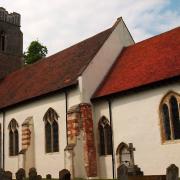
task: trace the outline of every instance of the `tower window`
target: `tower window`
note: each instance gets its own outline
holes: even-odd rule
[[[180,139],[180,107],[179,105],[180,101],[180,97],[177,93],[171,92],[164,97],[160,105],[160,111],[162,122],[162,137],[163,141]]]
[[[14,119],[13,118],[10,122],[8,127],[9,131],[9,154],[10,156],[14,156],[18,155],[19,151],[19,139],[18,128],[18,124],[16,120]]]
[[[0,35],[0,45],[1,51],[5,51],[5,32],[3,30]]]
[[[49,108],[47,112],[45,114],[43,120],[44,118],[45,126],[45,145],[46,151],[47,153],[54,152],[58,152],[59,150],[59,134],[58,117],[59,117],[55,110],[51,108]]]

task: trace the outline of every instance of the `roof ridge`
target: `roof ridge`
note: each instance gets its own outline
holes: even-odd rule
[[[109,28],[104,30],[100,32],[89,37],[85,39],[70,46],[64,49],[60,50],[60,51],[45,58],[46,59],[58,54],[71,48],[84,42],[88,41],[88,40],[97,36],[101,34],[102,33],[104,33],[109,30],[113,28],[111,27]]]
[[[116,21],[111,27],[104,30],[98,33],[91,36],[76,43],[71,45],[70,46],[59,51],[47,57],[43,58],[32,64],[30,65],[36,64],[44,60],[45,59],[47,59],[58,54],[71,48],[88,40],[95,37],[96,36],[100,35],[100,34],[105,32],[109,30],[111,30],[111,33],[113,31],[121,20],[123,20],[122,17],[118,17]]]
[[[54,54],[46,58],[44,58],[36,62],[36,63],[25,66],[7,75],[0,83],[0,93],[1,97],[0,104],[0,109],[31,99],[35,97],[50,93],[63,88],[67,88],[71,85],[76,83],[79,76],[88,65],[105,42],[112,32],[116,25],[113,25],[112,27],[105,30],[90,37]],[[6,93],[8,88],[10,93]]]
[[[155,35],[140,41],[136,43],[126,47],[126,48],[130,47],[143,43],[144,41],[148,41],[152,39],[156,38],[160,36],[162,36],[172,31],[174,31],[178,29],[180,29],[180,26],[176,27],[167,31],[163,32],[159,34],[157,34]]]
[[[102,33],[104,33],[109,30],[110,30],[114,27],[112,25],[112,27],[100,32],[100,33],[98,33],[92,36],[77,43],[72,45],[73,46],[70,46],[56,53],[44,58],[39,59],[39,60],[32,64],[26,64],[20,68],[14,71],[9,74],[6,75],[2,80],[9,76],[14,74],[15,73],[23,71],[26,69],[32,68],[33,67],[39,64],[44,63],[44,61],[51,61],[51,58],[61,53],[74,47],[84,42],[88,41],[88,40],[97,36],[101,34]],[[112,32],[114,30],[110,31]]]
[[[111,28],[108,29],[102,32],[104,32],[110,30],[112,30],[110,32],[102,44],[99,48],[94,55],[94,57],[92,59],[94,58],[96,54],[97,54],[105,42],[109,37],[114,30],[116,28],[120,21],[123,21],[122,17],[118,17],[116,21]],[[78,75],[81,75],[85,70],[88,66],[91,61],[90,61],[87,66],[82,69],[82,72]]]
[[[104,30],[85,39],[72,45],[57,52],[47,57],[42,58],[32,64],[26,64],[20,68],[14,71],[9,74],[6,75],[3,79],[10,75],[18,72],[28,68],[34,67],[35,65],[43,63],[44,60],[50,60],[50,58],[59,54],[71,48],[72,48],[77,45],[87,41],[90,39],[95,37],[96,36],[100,35],[101,33],[105,33],[106,31],[111,30],[111,32],[113,31],[121,20],[123,20],[122,17],[118,17],[116,21],[111,27]],[[110,32],[109,36],[111,34]]]
[[[119,55],[107,75],[99,86],[96,90],[91,98],[94,99],[112,94],[119,92],[126,91],[133,88],[148,84],[157,82],[161,80],[168,79],[175,76],[180,75],[180,65],[179,58],[180,54],[179,48],[180,48],[179,44],[180,38],[179,34],[180,26],[165,32],[137,43],[124,48]]]

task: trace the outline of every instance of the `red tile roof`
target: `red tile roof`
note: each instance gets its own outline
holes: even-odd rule
[[[125,47],[123,51],[117,59],[116,63],[113,66],[109,73],[100,86],[93,97],[94,98],[105,96],[116,93],[125,91],[145,85],[149,84],[174,77],[180,75],[180,27],[179,27],[172,30],[133,45],[126,48]]]
[[[42,60],[32,65],[30,65],[14,72],[7,76],[2,80],[0,82],[0,108],[2,108],[42,95],[52,92],[77,83],[77,79],[93,58],[97,52],[111,33],[114,27],[106,30],[92,37],[81,42],[58,53]]]

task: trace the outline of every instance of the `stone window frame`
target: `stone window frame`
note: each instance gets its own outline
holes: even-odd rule
[[[43,118],[44,123],[45,137],[45,151],[46,153],[50,153],[59,152],[59,127],[58,120],[59,116],[56,111],[52,108],[50,107],[46,112]],[[53,127],[54,122],[57,125],[55,130],[55,126]],[[48,127],[50,131],[48,131],[47,127]],[[48,136],[50,136],[50,139],[48,139]],[[56,137],[54,135],[55,133]]]
[[[19,153],[19,134],[18,130],[19,126],[16,120],[13,118],[9,123],[8,127],[9,131],[9,156],[17,156]],[[11,133],[13,134],[10,134]]]
[[[160,103],[159,108],[160,124],[161,135],[161,139],[162,143],[175,142],[180,142],[180,137],[179,138],[175,138],[175,128],[173,126],[173,116],[172,107],[170,103],[170,99],[173,97],[175,97],[175,99],[176,99],[179,112],[179,119],[180,117],[180,94],[176,92],[172,91],[170,91],[164,95]],[[166,106],[168,109],[169,120],[170,132],[171,136],[170,134],[170,139],[167,139],[167,132],[166,134],[167,127],[165,127],[165,116],[163,110],[163,106]],[[180,128],[180,122],[179,124],[179,130]],[[179,135],[180,136],[180,132]]]
[[[104,116],[102,116],[99,121],[98,126],[99,143],[99,155],[101,156],[112,155],[112,130],[109,120]],[[103,139],[100,138],[102,137]]]

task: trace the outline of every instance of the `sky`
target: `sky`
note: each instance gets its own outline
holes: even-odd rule
[[[0,0],[0,7],[4,7],[9,12],[16,12],[21,14],[21,29],[24,37],[24,52],[32,40],[37,40],[48,48],[48,55],[53,54],[96,34],[104,30],[109,28],[114,24],[118,17],[122,17],[126,24],[135,41],[135,43],[174,28],[180,25],[180,0],[12,0]]]

